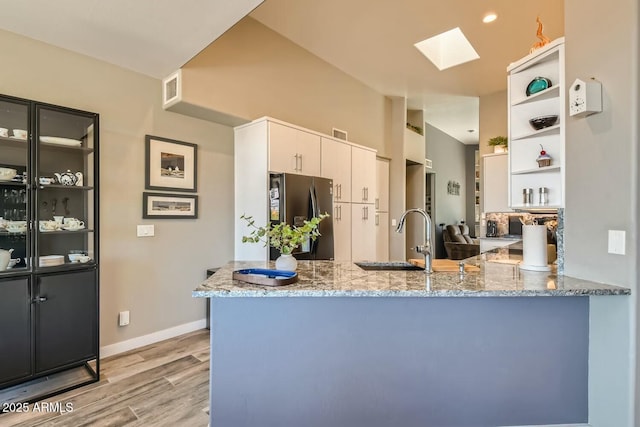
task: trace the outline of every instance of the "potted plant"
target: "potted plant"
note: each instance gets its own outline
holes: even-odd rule
[[[310,239],[315,240],[320,234],[318,230],[318,226],[321,221],[330,215],[324,213],[303,222],[301,226],[292,226],[283,222],[275,225],[269,224],[266,226],[256,226],[254,219],[250,216],[242,215],[241,218],[247,221],[248,227],[252,229],[251,233],[247,236],[242,237],[242,243],[254,243],[263,242],[266,247],[268,245],[279,250],[281,254],[276,261],[276,269],[283,270],[295,271],[298,263],[291,253],[302,244]]]
[[[507,151],[508,149],[508,138],[503,136],[497,136],[488,140],[488,145],[494,147],[494,153],[502,153]]]

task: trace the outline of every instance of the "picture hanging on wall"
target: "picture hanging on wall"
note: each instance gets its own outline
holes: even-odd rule
[[[447,188],[447,194],[454,195],[460,195],[460,183],[455,181],[448,181]]]
[[[190,143],[154,136],[146,135],[145,142],[146,157],[145,162],[145,188],[149,190],[164,190],[188,192],[197,192],[197,145]]]
[[[155,193],[143,192],[143,218],[147,219],[152,218],[163,219],[196,219],[198,215],[198,195],[193,195],[162,193]]]

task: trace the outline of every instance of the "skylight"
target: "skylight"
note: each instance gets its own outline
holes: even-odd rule
[[[445,69],[471,61],[479,58],[478,54],[462,32],[459,27],[453,29],[414,44],[414,46],[436,66],[441,71]]]

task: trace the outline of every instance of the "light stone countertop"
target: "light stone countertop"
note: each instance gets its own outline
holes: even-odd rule
[[[229,262],[197,287],[193,292],[193,297],[493,297],[630,295],[630,289],[559,275],[554,272],[521,271],[516,264],[522,257],[521,250],[512,248],[499,248],[468,259],[463,262],[479,266],[480,272],[468,272],[461,276],[458,272],[438,272],[427,275],[422,271],[366,271],[351,262],[321,261],[298,261],[298,283],[275,287],[255,285],[231,279],[233,271],[248,268],[275,268],[275,262],[255,261]]]

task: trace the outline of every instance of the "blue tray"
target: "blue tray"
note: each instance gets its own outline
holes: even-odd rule
[[[279,286],[291,284],[298,281],[298,276],[296,272],[290,271],[267,269],[252,268],[233,271],[232,279],[249,283],[268,286]]]

